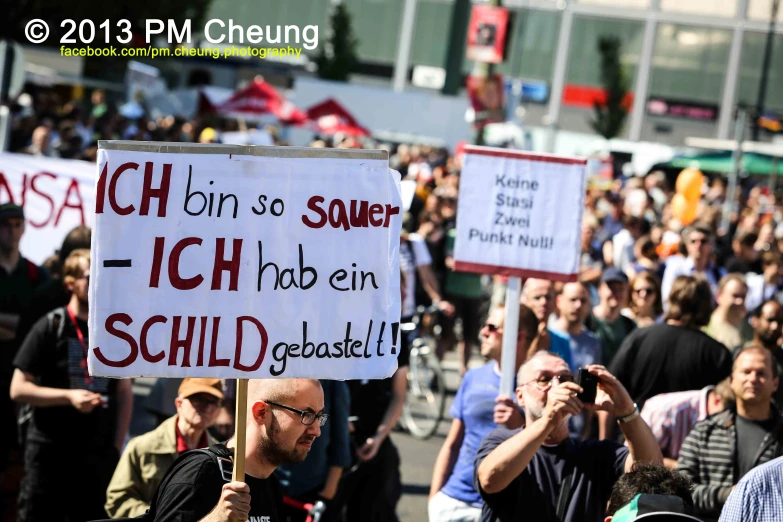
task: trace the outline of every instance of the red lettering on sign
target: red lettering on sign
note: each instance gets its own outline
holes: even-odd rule
[[[79,190],[79,185],[76,179],[73,178],[66,192],[64,201],[55,219],[54,226],[58,226],[61,217],[63,212],[66,208],[71,208],[79,211],[80,215],[80,224],[85,226],[85,219],[82,199]],[[76,204],[69,203],[69,199],[71,192],[75,194],[77,200]]]
[[[55,206],[54,200],[48,195],[41,192],[36,185],[36,183],[40,178],[42,176],[51,178],[53,180],[57,179],[56,175],[46,172],[42,172],[33,176],[30,182],[30,188],[33,193],[38,195],[45,199],[48,203],[50,208],[46,220],[42,222],[35,222],[31,219],[28,219],[29,224],[35,228],[41,228],[47,225],[51,219],[54,212]],[[23,201],[22,206],[27,202]]]
[[[333,228],[343,228],[346,232],[352,227],[356,228],[369,227],[381,227],[388,228],[392,217],[400,214],[400,208],[389,204],[384,205],[372,204],[364,200],[349,200],[350,216],[344,200],[336,199],[330,201],[327,212],[321,207],[325,200],[322,196],[313,196],[308,200],[307,209],[315,213],[315,220],[306,215],[302,215],[302,223],[311,228],[322,228],[328,223]],[[380,218],[375,217],[380,214]]]
[[[239,274],[242,239],[233,239],[232,259],[226,260],[224,256],[225,242],[225,238],[217,238],[214,264],[212,277],[211,290],[220,290],[222,282],[222,273],[227,270],[230,274],[229,291],[237,291],[238,279]]]
[[[94,352],[97,359],[106,366],[117,368],[127,367],[134,362],[138,355],[138,346],[134,338],[126,332],[117,329],[113,324],[117,322],[124,324],[127,326],[131,325],[133,321],[129,315],[124,313],[116,313],[108,316],[105,323],[105,329],[109,334],[114,336],[127,342],[130,348],[130,353],[126,358],[120,361],[114,361],[110,360],[104,356],[99,347],[94,347]]]
[[[147,344],[147,335],[150,328],[157,323],[167,323],[167,318],[158,314],[149,318],[143,325],[140,335],[140,349],[143,359],[154,364],[165,358],[164,351],[163,349],[158,353],[154,355],[150,354]]]
[[[265,356],[268,342],[268,336],[266,331],[262,324],[255,318],[251,316],[242,316],[237,318],[236,323],[236,344],[233,368],[243,371],[249,372],[256,371],[260,366]],[[243,334],[242,323],[247,320],[256,326],[261,337],[261,343],[259,349],[259,354],[255,362],[250,366],[246,366],[241,363],[240,359],[242,348]]]
[[[170,179],[172,164],[164,164],[162,177],[160,185],[158,189],[153,189],[152,184],[153,162],[146,162],[145,167],[144,185],[143,187],[142,198],[139,215],[148,215],[149,207],[151,198],[155,198],[159,200],[158,205],[158,217],[166,217],[166,207],[170,184]]]
[[[179,272],[179,261],[182,251],[187,247],[191,245],[202,245],[202,239],[193,237],[188,237],[177,242],[173,248],[169,257],[168,268],[168,273],[171,284],[175,289],[182,290],[190,290],[199,286],[203,280],[203,276],[199,274],[190,278],[181,278]]]

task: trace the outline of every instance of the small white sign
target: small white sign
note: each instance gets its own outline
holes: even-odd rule
[[[413,67],[412,79],[412,83],[414,86],[438,90],[442,89],[445,83],[446,73],[445,69],[437,67],[418,65]]]
[[[457,218],[455,254],[455,270],[522,277],[535,277],[561,281],[575,281],[578,277],[581,240],[581,225],[585,192],[585,159],[483,147],[468,146],[465,150],[465,156],[461,179]]]

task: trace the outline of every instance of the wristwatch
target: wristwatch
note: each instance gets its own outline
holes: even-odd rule
[[[617,418],[617,422],[622,424],[630,422],[634,420],[641,415],[637,405],[634,402],[634,409],[632,413],[626,416]]]

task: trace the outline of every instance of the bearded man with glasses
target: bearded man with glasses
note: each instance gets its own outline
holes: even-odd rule
[[[222,460],[200,452],[194,452],[193,457],[180,460],[162,482],[153,506],[155,522],[226,522],[244,520],[257,520],[280,521],[283,513],[283,493],[277,478],[273,476],[274,470],[282,464],[289,462],[299,463],[305,460],[314,440],[320,435],[322,426],[327,422],[328,416],[324,411],[324,395],[320,382],[315,379],[255,379],[249,381],[245,461],[245,482],[226,482]],[[232,437],[224,447],[232,456],[236,441]]]
[[[585,390],[574,382],[574,377],[564,360],[548,352],[537,352],[518,370],[517,398],[526,415],[526,428],[513,430],[498,427],[484,439],[476,457],[474,482],[484,501],[481,521],[497,520],[501,522],[525,520],[570,522],[599,522],[604,520],[606,506],[615,481],[636,462],[647,462],[659,465],[663,462],[661,452],[650,429],[639,416],[639,412],[623,385],[601,365],[591,365],[586,368],[598,381],[595,404],[583,404],[577,395]],[[568,421],[570,416],[579,414],[583,409],[606,411],[615,415],[628,442],[628,448],[613,441],[583,440],[569,436]]]

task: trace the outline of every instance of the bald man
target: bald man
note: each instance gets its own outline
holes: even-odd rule
[[[277,480],[272,474],[276,467],[287,462],[298,463],[304,460],[327,417],[324,413],[324,395],[319,381],[314,379],[258,379],[249,381],[245,461],[245,482],[227,482],[223,476],[221,463],[211,456],[203,453],[194,453],[178,462],[160,486],[153,508],[155,522],[234,522],[250,520],[274,522],[282,519],[282,491]],[[228,452],[233,456],[235,441],[233,437],[226,445]]]
[[[560,333],[556,333],[548,328],[550,318],[555,309],[556,297],[553,282],[549,280],[529,278],[524,283],[520,302],[530,308],[535,314],[539,321],[539,333],[534,342],[534,351],[549,351],[562,358],[572,370],[576,370],[573,361],[573,356],[568,338]]]

